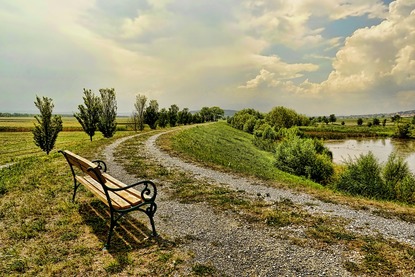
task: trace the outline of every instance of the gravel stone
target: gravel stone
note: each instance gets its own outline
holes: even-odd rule
[[[213,266],[220,275],[231,276],[348,276],[352,275],[343,266],[344,262],[351,259],[351,253],[347,253],[338,246],[316,249],[297,245],[276,235],[275,229],[244,222],[237,216],[230,212],[215,212],[203,203],[191,204],[183,204],[168,198],[164,186],[161,186],[157,200],[158,208],[155,218],[157,231],[163,236],[184,241],[181,247],[195,254],[192,262]],[[373,214],[373,210],[353,210],[349,206],[323,202],[307,194],[295,192],[286,189],[270,188],[260,181],[249,178],[242,178],[238,176],[209,169],[172,157],[158,148],[156,144],[157,138],[165,132],[150,137],[139,151],[144,151],[147,157],[172,170],[180,170],[192,174],[196,178],[201,179],[205,182],[224,185],[231,189],[244,191],[253,198],[260,196],[265,200],[272,202],[289,199],[294,203],[300,205],[310,213],[315,214],[323,214],[347,219],[349,223],[345,228],[356,233],[375,235],[382,234],[385,238],[389,238],[415,246],[415,225],[398,219],[387,219]],[[105,160],[112,175],[128,183],[134,182],[135,178],[127,173],[114,159],[113,153],[120,144],[135,136],[130,136],[118,140],[104,149]],[[302,230],[290,230],[290,226],[284,230],[294,235]]]

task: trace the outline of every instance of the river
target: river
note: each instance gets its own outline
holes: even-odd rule
[[[364,139],[331,140],[325,141],[325,145],[333,152],[333,162],[340,164],[344,163],[344,161],[350,158],[354,159],[361,154],[367,154],[370,150],[380,162],[385,163],[391,153],[395,152],[400,157],[404,158],[412,172],[415,173],[415,141],[411,140],[385,139],[369,139]]]

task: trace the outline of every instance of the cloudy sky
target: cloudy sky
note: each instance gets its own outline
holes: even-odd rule
[[[92,89],[97,95],[100,88],[115,88],[119,113],[131,113],[136,94],[141,94],[158,101],[160,107],[168,107],[173,104],[195,110],[205,106],[218,106],[224,109],[254,108],[265,113],[275,106],[285,106],[305,115],[324,115],[333,113],[339,115],[391,112],[415,109],[415,0],[186,0],[75,0],[67,1],[45,0],[34,1],[18,0],[0,0],[0,112],[36,112],[34,102],[36,95],[51,97],[55,105],[54,112],[75,112],[82,102],[83,88]]]

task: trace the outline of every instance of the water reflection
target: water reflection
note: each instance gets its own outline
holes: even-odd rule
[[[375,139],[358,139],[336,140],[325,141],[325,145],[333,152],[333,161],[340,164],[349,159],[349,157],[354,159],[361,154],[367,154],[370,150],[380,162],[386,162],[389,156],[392,152],[396,152],[398,156],[404,158],[411,170],[415,173],[415,141],[411,140],[385,139]]]

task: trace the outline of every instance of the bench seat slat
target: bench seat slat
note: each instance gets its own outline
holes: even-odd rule
[[[110,175],[106,173],[102,173],[108,184],[108,182],[116,186],[113,187],[125,187],[126,185],[120,181],[116,179]],[[127,192],[136,198],[140,198],[141,200],[141,193],[135,189],[131,188],[124,191]]]
[[[109,191],[109,195],[111,199],[113,207],[117,210],[120,209],[126,209],[131,207],[137,205],[142,202],[141,198],[134,198],[128,197],[128,199],[125,199],[124,195],[129,195],[125,191],[117,192],[113,192]],[[102,185],[91,177],[87,175],[85,176],[77,176],[76,179],[81,183],[90,189],[92,193],[98,197],[102,201],[108,205],[108,202]]]

